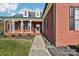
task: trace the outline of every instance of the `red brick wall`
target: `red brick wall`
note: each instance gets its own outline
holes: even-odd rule
[[[46,21],[46,17],[48,17],[48,28],[46,29],[45,27],[43,31],[45,31],[43,33],[48,40],[52,43],[56,43],[54,41],[55,35],[54,37],[55,33],[54,35],[52,34],[56,31],[53,30],[53,25],[52,27],[53,23],[53,14],[54,16],[53,11],[53,5],[51,8],[44,19],[43,18],[43,23]],[[44,28],[44,25],[43,26]]]
[[[73,31],[69,30],[69,7],[72,6],[79,6],[79,4],[77,3],[71,4],[73,3],[69,4],[63,3],[65,4],[62,3],[60,4],[56,4],[56,46],[62,46],[71,45],[75,45],[79,44],[79,31],[77,31],[71,30]]]

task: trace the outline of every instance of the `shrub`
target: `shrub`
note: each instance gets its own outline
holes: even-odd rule
[[[4,32],[2,31],[0,31],[0,36],[4,35]]]
[[[32,35],[31,34],[27,34],[27,36],[31,37]]]
[[[22,36],[20,33],[18,36]]]
[[[7,35],[3,35],[3,37],[9,37]]]
[[[12,35],[12,37],[15,37],[15,35]]]

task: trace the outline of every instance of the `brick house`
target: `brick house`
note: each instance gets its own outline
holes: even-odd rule
[[[74,45],[78,45],[79,43],[79,4],[77,3],[49,3],[45,6],[42,16],[42,18],[34,19],[36,18],[25,18],[27,17],[19,18],[12,18],[6,17],[4,23],[4,34],[7,35],[18,34],[16,35],[20,34],[21,34],[21,35],[25,33],[25,34],[28,33],[34,34],[38,33],[42,33],[51,43],[52,44],[58,47],[61,46]]]
[[[42,17],[43,21],[42,25],[43,27],[42,26],[43,29],[43,35],[53,44],[58,47],[59,46],[75,45],[78,45],[79,43],[79,3],[52,3],[54,4],[49,3],[51,4],[46,4],[45,11],[44,9],[43,15],[43,19]]]

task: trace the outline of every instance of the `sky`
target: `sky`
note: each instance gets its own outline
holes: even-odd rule
[[[0,16],[13,16],[17,14],[22,14],[23,10],[26,9],[30,9],[34,10],[34,9],[38,8],[43,11],[45,6],[45,3],[0,3]]]

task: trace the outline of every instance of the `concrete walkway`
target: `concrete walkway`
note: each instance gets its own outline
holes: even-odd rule
[[[42,37],[40,36],[42,35],[37,35],[39,36],[36,36],[33,42],[32,46],[30,50],[29,56],[51,56],[50,52],[46,49],[48,48],[45,48],[45,44]]]

